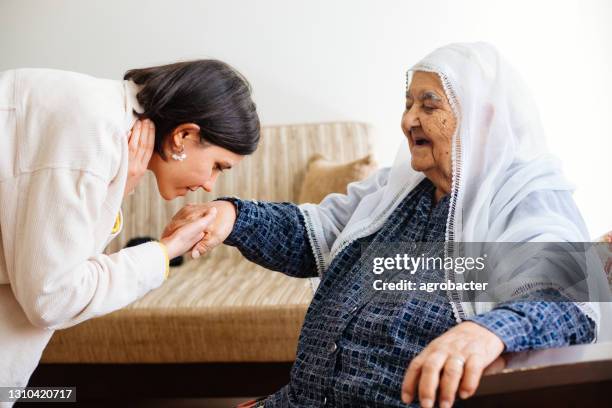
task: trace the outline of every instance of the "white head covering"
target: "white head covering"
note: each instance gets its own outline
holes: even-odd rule
[[[491,45],[483,43],[453,44],[437,49],[414,66],[409,72],[422,71],[437,73],[459,123],[452,140],[452,186],[446,232],[446,242],[588,242],[589,236],[585,224],[571,196],[572,187],[562,173],[559,162],[547,153],[543,131],[535,104],[521,78]],[[316,257],[322,261],[322,269],[326,268],[335,255],[356,239],[369,235],[381,228],[385,221],[406,195],[423,180],[424,174],[412,170],[410,150],[404,138],[385,182],[374,178],[361,185],[364,195],[354,194],[353,202],[338,200],[331,197],[317,206],[302,205]],[[456,293],[448,293],[457,321],[492,309],[494,302],[462,302]],[[535,277],[515,274],[511,276],[492,276],[493,281],[506,282],[506,290],[519,296],[532,289]],[[576,302],[594,321],[599,322],[599,305]],[[342,210],[339,206],[354,209],[341,223],[345,226],[339,230],[338,218],[328,215]]]

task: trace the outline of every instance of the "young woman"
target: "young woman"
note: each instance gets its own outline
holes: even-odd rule
[[[214,210],[201,220],[187,224],[159,241],[142,244],[107,256],[102,250],[121,229],[121,203],[124,196],[133,190],[147,169],[154,173],[161,196],[167,201],[201,187],[210,192],[221,170],[230,168],[256,149],[259,139],[259,122],[248,82],[226,63],[213,60],[199,60],[128,71],[122,81],[100,79],[77,73],[43,69],[18,69],[0,73],[0,134],[3,149],[0,153],[0,386],[25,386],[54,330],[71,326],[125,306],[162,284],[168,273],[168,259],[189,251],[203,236],[203,230],[215,216]]]

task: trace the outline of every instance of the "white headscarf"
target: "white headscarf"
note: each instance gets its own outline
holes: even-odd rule
[[[437,49],[411,68],[410,72],[423,71],[436,73],[440,78],[458,122],[452,142],[452,186],[446,232],[446,242],[589,242],[588,230],[571,196],[572,187],[562,173],[559,162],[547,153],[544,134],[534,102],[520,77],[492,46],[484,43],[453,44]],[[350,185],[348,196],[330,195],[318,205],[301,205],[319,269],[323,273],[334,257],[353,241],[376,232],[408,193],[424,179],[424,174],[412,170],[410,150],[404,138],[391,169],[381,171],[364,182]],[[462,302],[456,293],[448,292],[457,321],[489,310],[496,305],[490,302]],[[492,276],[493,280],[506,283],[509,290],[519,296],[531,290],[534,277],[514,276]],[[599,304],[575,302],[597,324],[600,318]]]

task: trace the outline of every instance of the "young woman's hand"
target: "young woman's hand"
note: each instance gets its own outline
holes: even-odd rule
[[[236,210],[234,205],[230,202],[220,200],[201,204],[188,204],[184,207],[175,215],[162,233],[162,237],[172,234],[177,229],[188,223],[198,219],[204,216],[214,208],[217,212],[216,219],[206,229],[205,234],[202,238],[192,250],[192,257],[196,258],[210,251],[223,242],[229,235],[233,229],[236,218]]]
[[[166,246],[169,258],[173,258],[183,254],[191,250],[198,242],[204,238],[205,232],[214,221],[217,215],[217,208],[210,208],[203,217],[190,221],[184,223],[170,233],[163,235],[160,241],[162,243]]]
[[[412,360],[405,374],[401,392],[403,402],[409,405],[418,396],[421,407],[426,408],[432,408],[438,396],[439,408],[450,408],[454,403],[457,392],[462,399],[470,397],[475,392],[485,368],[500,356],[505,346],[501,339],[491,331],[475,323],[467,321],[463,322],[452,328],[434,340]]]
[[[128,175],[124,193],[124,197],[132,192],[146,171],[153,152],[155,140],[155,130],[153,122],[147,119],[143,121],[138,120],[134,125],[130,131],[128,143],[129,156],[128,159]]]

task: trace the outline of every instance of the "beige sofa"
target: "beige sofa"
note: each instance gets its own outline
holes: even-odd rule
[[[172,269],[169,279],[159,288],[122,310],[55,333],[42,358],[48,369],[53,369],[51,364],[81,364],[85,363],[126,364],[202,364],[290,362],[294,359],[298,335],[305,313],[313,294],[310,280],[293,278],[264,269],[244,259],[235,248],[222,246],[205,258],[187,261],[182,267]],[[327,123],[317,124],[263,127],[261,144],[257,152],[243,161],[237,168],[223,174],[218,180],[214,194],[199,192],[165,203],[158,194],[154,179],[151,174],[123,204],[124,223],[123,231],[107,250],[111,252],[121,249],[130,238],[137,236],[158,237],[171,216],[186,203],[208,201],[218,196],[235,195],[243,198],[276,201],[296,201],[308,159],[317,152],[342,162],[365,156],[370,152],[370,136],[367,125],[358,123]]]

